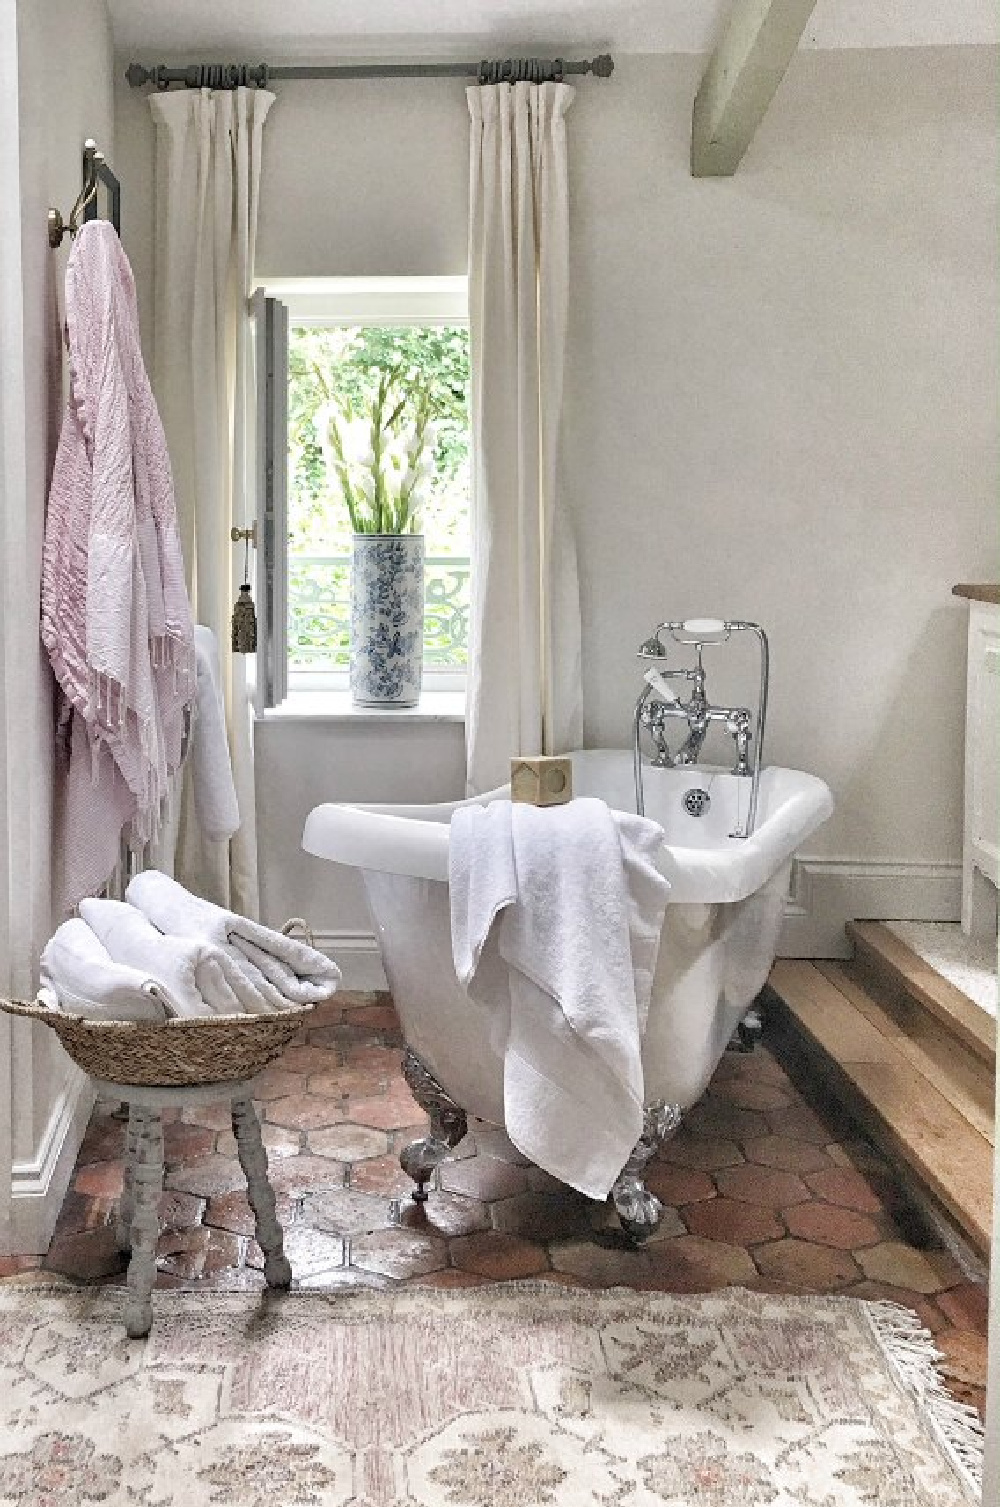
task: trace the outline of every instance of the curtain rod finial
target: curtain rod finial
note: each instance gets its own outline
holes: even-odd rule
[[[603,54],[593,58],[591,66],[591,73],[596,77],[601,77],[605,78],[610,77],[614,69],[614,60],[611,54]]]

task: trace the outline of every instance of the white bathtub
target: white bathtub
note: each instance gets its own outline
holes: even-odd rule
[[[646,1103],[686,1109],[700,1097],[736,1027],[765,982],[775,954],[794,852],[833,811],[832,796],[823,781],[800,771],[772,767],[762,771],[756,830],[748,840],[728,836],[746,812],[750,781],[719,770],[648,768],[644,768],[645,812],[665,828],[660,867],[671,886],[642,1055]],[[361,869],[386,972],[407,1044],[456,1106],[480,1119],[503,1126],[503,1063],[490,1046],[490,1011],[470,1000],[459,984],[452,963],[448,888],[448,823],[458,803],[428,806],[316,807],[306,821],[302,847],[316,855]],[[622,750],[590,750],[573,754],[573,794],[598,796],[623,812],[636,809],[631,754]],[[693,786],[709,791],[711,805],[702,817],[689,816],[682,799]],[[477,798],[483,802],[510,795],[506,787]]]

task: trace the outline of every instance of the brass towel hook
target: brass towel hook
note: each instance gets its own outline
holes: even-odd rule
[[[98,171],[105,161],[104,153],[98,148],[94,140],[88,139],[84,145],[84,181],[80,192],[70,212],[67,223],[58,208],[49,208],[48,213],[48,236],[50,247],[55,248],[60,246],[66,234],[75,235],[82,223],[85,210],[96,196],[98,187]]]
[[[231,528],[230,535],[233,543],[237,543],[241,541],[248,541],[253,549],[257,549],[257,530],[256,521],[247,529],[241,529],[235,526]]]

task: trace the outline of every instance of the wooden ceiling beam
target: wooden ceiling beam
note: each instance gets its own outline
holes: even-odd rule
[[[692,127],[691,171],[695,177],[732,175],[736,170],[785,73],[815,5],[815,0],[735,0],[729,23],[710,60],[695,99]]]

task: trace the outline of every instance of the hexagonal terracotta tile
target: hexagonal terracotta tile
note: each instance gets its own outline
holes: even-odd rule
[[[336,1048],[331,1048],[318,1045],[288,1047],[279,1060],[280,1068],[285,1071],[298,1074],[307,1075],[329,1073],[341,1067],[340,1055]]]
[[[95,1162],[117,1161],[123,1159],[125,1148],[125,1125],[123,1121],[112,1119],[109,1114],[91,1120],[86,1132],[77,1157],[77,1167]]]
[[[726,1197],[767,1208],[782,1209],[809,1199],[809,1192],[800,1178],[793,1173],[755,1163],[746,1163],[737,1167],[720,1169],[714,1176],[719,1192]]]
[[[577,1240],[556,1243],[550,1247],[551,1262],[556,1274],[562,1273],[601,1286],[627,1286],[645,1288],[655,1285],[654,1267],[647,1248],[636,1249],[624,1244],[598,1244],[591,1240]]]
[[[264,1106],[268,1121],[291,1129],[302,1130],[311,1130],[330,1126],[345,1119],[345,1111],[341,1105],[324,1097],[302,1094],[282,1098],[269,1102]]]
[[[853,1169],[837,1166],[806,1175],[805,1180],[811,1190],[827,1202],[863,1213],[874,1214],[881,1212],[883,1204],[867,1176]]]
[[[396,1279],[403,1279],[428,1273],[448,1265],[448,1244],[441,1237],[426,1231],[398,1228],[390,1228],[371,1234],[366,1234],[353,1238],[351,1244],[351,1266]]]
[[[842,1250],[855,1250],[876,1244],[880,1237],[880,1230],[867,1215],[834,1205],[812,1202],[789,1208],[785,1215],[790,1235]]]
[[[983,1333],[987,1331],[989,1299],[987,1288],[983,1284],[963,1282],[954,1287],[937,1295],[937,1305],[953,1327]]]
[[[425,1203],[419,1204],[410,1199],[403,1200],[400,1207],[399,1221],[402,1227],[416,1229],[425,1228],[449,1238],[465,1235],[492,1227],[489,1206],[476,1200],[445,1192],[433,1191]]]
[[[767,1116],[771,1129],[775,1134],[813,1143],[823,1148],[831,1141],[833,1133],[830,1122],[820,1116],[804,1104],[800,1103],[789,1107],[768,1112]]]
[[[413,1180],[402,1170],[396,1153],[354,1163],[350,1176],[350,1185],[360,1190],[385,1195],[405,1196],[413,1193],[415,1186]]]
[[[245,1189],[246,1179],[237,1160],[217,1155],[212,1155],[177,1167],[166,1172],[164,1180],[164,1187],[206,1198]]]
[[[857,1253],[857,1260],[865,1275],[871,1279],[893,1286],[907,1288],[926,1294],[934,1294],[962,1280],[962,1274],[953,1257],[943,1250],[918,1250],[900,1241],[893,1240],[880,1243]]]
[[[308,1147],[311,1152],[336,1159],[343,1162],[359,1162],[369,1158],[382,1158],[388,1151],[389,1142],[386,1132],[348,1122],[344,1122],[331,1127],[310,1131],[307,1138]]]
[[[236,1236],[214,1229],[196,1227],[179,1230],[167,1228],[160,1233],[157,1244],[157,1271],[186,1280],[195,1280],[225,1268],[239,1266],[240,1247]]]
[[[198,1105],[188,1105],[183,1110],[180,1117],[185,1124],[200,1126],[222,1132],[231,1131],[232,1118],[230,1105],[222,1100]],[[262,1108],[258,1103],[258,1114]]]
[[[660,1159],[669,1164],[709,1171],[742,1163],[744,1159],[742,1152],[732,1141],[713,1137],[698,1137],[685,1133],[681,1130],[659,1152]]]
[[[388,995],[384,995],[378,1003],[367,1002],[351,1012],[350,1025],[363,1026],[378,1031],[393,1034],[400,1030],[399,1017]]]
[[[744,1246],[781,1238],[785,1233],[784,1226],[772,1210],[744,1202],[719,1197],[714,1200],[693,1204],[681,1210],[681,1217],[690,1233],[711,1240]]]
[[[284,1231],[283,1243],[284,1251],[292,1266],[293,1280],[298,1281],[325,1271],[330,1271],[343,1266],[345,1251],[343,1239],[310,1226],[294,1225]],[[263,1269],[264,1255],[256,1241],[252,1241],[247,1254],[247,1265]]]
[[[409,1126],[420,1122],[421,1112],[415,1100],[404,1090],[391,1092],[382,1097],[355,1099],[350,1102],[350,1119],[356,1123],[388,1130]]]
[[[716,1185],[706,1173],[694,1168],[672,1165],[657,1157],[647,1165],[644,1177],[646,1188],[652,1192],[666,1205],[675,1207],[714,1198],[716,1194]]]
[[[491,1156],[477,1156],[455,1162],[449,1161],[442,1164],[440,1171],[441,1189],[488,1201],[511,1197],[525,1191],[527,1185],[524,1168]]]
[[[267,1153],[269,1162],[275,1158],[298,1154],[302,1144],[301,1132],[264,1121],[261,1127],[262,1141]],[[218,1154],[233,1157],[237,1156],[237,1146],[235,1136],[230,1132],[218,1132],[216,1147]]]
[[[269,1180],[275,1193],[286,1193],[289,1197],[296,1198],[315,1191],[342,1187],[344,1172],[342,1164],[309,1154],[301,1154],[295,1157],[287,1157],[275,1162],[269,1169]]]
[[[706,1096],[686,1113],[682,1126],[686,1133],[709,1138],[721,1138],[739,1142],[766,1135],[769,1130],[768,1122],[759,1112],[737,1106],[722,1098]]]
[[[756,1264],[763,1275],[794,1284],[809,1292],[820,1293],[837,1290],[846,1283],[859,1280],[861,1274],[850,1254],[795,1238],[789,1238],[758,1247],[753,1254]]]
[[[112,1275],[124,1273],[129,1256],[118,1249],[115,1231],[112,1226],[107,1225],[96,1229],[54,1237],[44,1259],[44,1270],[62,1273],[79,1281],[93,1282]]]
[[[818,1146],[780,1135],[771,1135],[747,1142],[744,1147],[748,1161],[801,1174],[820,1170],[830,1165],[824,1150]]]
[[[489,1279],[474,1273],[453,1268],[447,1268],[413,1278],[411,1285],[415,1286],[445,1289],[464,1288],[488,1285]]]
[[[793,1103],[793,1093],[783,1086],[759,1078],[738,1077],[712,1084],[708,1095],[712,1099],[723,1099],[733,1105],[747,1110],[766,1111],[787,1109]]]
[[[123,1180],[123,1165],[119,1162],[94,1162],[79,1169],[74,1178],[74,1190],[80,1193],[104,1199],[113,1200],[121,1195]],[[214,1134],[210,1134],[210,1141],[214,1143]]]
[[[551,1193],[527,1192],[494,1202],[491,1208],[492,1223],[495,1229],[542,1241],[568,1238],[590,1229],[595,1204],[569,1188]]]
[[[256,1101],[265,1102],[305,1092],[305,1075],[272,1064],[261,1073],[254,1081],[254,1097]]]
[[[544,1247],[514,1235],[495,1231],[484,1231],[452,1240],[449,1246],[452,1264],[456,1267],[498,1280],[527,1277],[547,1269],[549,1261]]]
[[[359,1235],[388,1227],[393,1221],[393,1213],[389,1200],[344,1188],[327,1190],[309,1197],[303,1210],[303,1221],[327,1232],[347,1236]]]
[[[654,1267],[655,1275],[664,1290],[689,1291],[712,1290],[719,1287],[752,1282],[758,1273],[748,1252],[741,1246],[693,1235],[685,1235],[653,1244],[646,1248]],[[714,1205],[706,1202],[692,1207],[702,1210],[711,1209]]]

